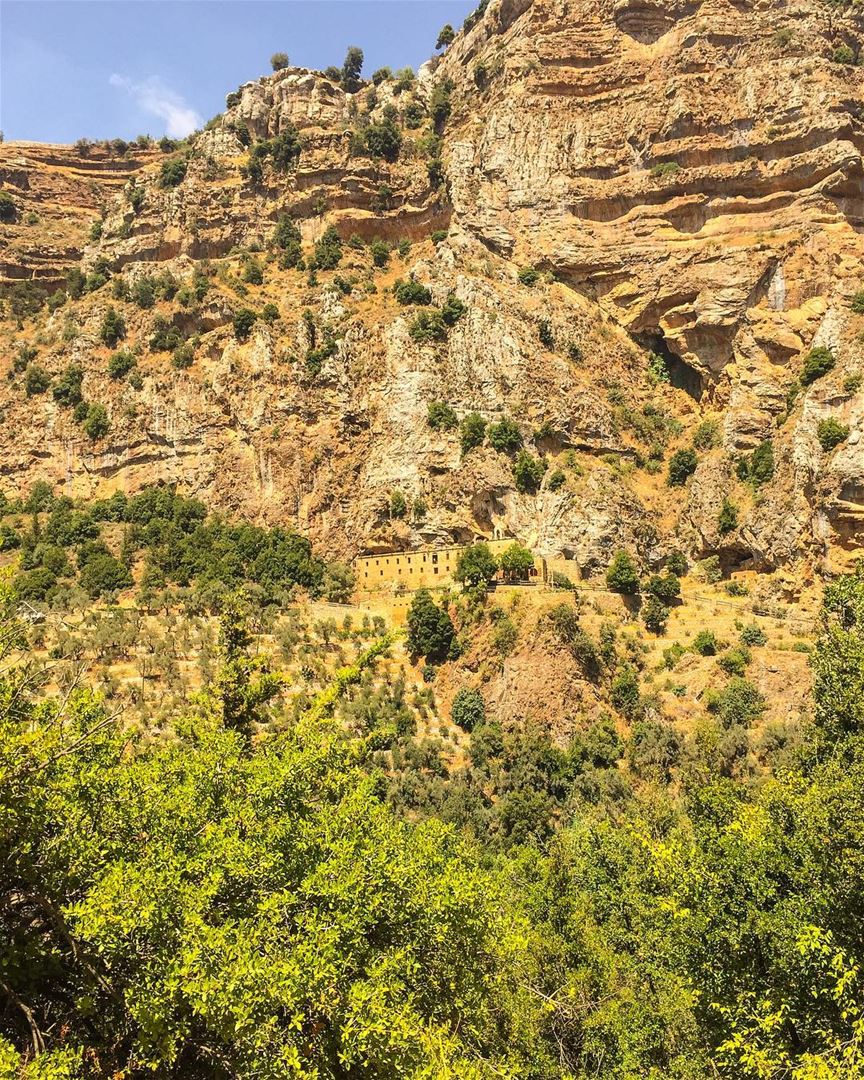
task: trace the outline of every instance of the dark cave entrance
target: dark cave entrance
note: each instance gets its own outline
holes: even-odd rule
[[[671,385],[678,389],[682,390],[698,402],[701,398],[704,388],[702,376],[671,351],[663,335],[658,329],[633,335],[636,342],[647,351],[653,352],[663,358],[669,375]]]

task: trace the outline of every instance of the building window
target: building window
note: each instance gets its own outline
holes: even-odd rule
[[[435,574],[438,574],[439,570],[437,566],[435,566],[434,571]]]
[[[438,557],[437,553],[433,553],[432,556],[432,563],[437,565]]]

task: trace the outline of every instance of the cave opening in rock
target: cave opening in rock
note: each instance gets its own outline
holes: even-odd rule
[[[702,375],[688,365],[670,349],[664,336],[659,330],[655,330],[635,335],[635,339],[641,347],[662,357],[668,371],[671,385],[686,392],[696,401],[700,400],[704,389]]]

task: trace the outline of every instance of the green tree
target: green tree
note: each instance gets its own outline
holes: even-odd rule
[[[396,161],[399,155],[402,143],[401,133],[392,120],[385,119],[381,122],[368,125],[363,132],[363,144],[368,155],[374,158],[382,158],[390,163]]]
[[[270,61],[271,67],[274,72],[286,69],[290,63],[288,54],[284,52],[276,52],[271,56]]]
[[[667,482],[671,486],[683,486],[696,469],[698,460],[695,450],[684,448],[675,452],[669,460]]]
[[[490,446],[497,451],[507,453],[515,453],[522,445],[522,436],[518,425],[511,418],[504,418],[499,422],[490,424],[487,430],[487,437]]]
[[[532,552],[515,541],[505,549],[500,558],[500,566],[508,580],[513,581],[527,578],[535,567],[535,561]]]
[[[470,587],[475,587],[488,581],[494,576],[498,568],[498,564],[487,543],[481,541],[473,544],[461,551],[457,560],[457,565],[453,576],[456,581]]]
[[[25,391],[28,397],[44,393],[50,386],[51,379],[49,374],[44,368],[37,364],[29,364],[25,372],[24,383]]]
[[[516,489],[523,494],[528,494],[536,492],[542,481],[546,466],[544,462],[522,449],[517,453],[512,469]]]
[[[350,46],[347,51],[341,71],[341,82],[344,89],[351,94],[355,92],[361,87],[360,74],[363,66],[364,56],[362,49],[356,46]]]
[[[162,162],[159,181],[161,187],[166,189],[176,187],[181,184],[186,175],[188,164],[184,158],[176,158]]]
[[[800,378],[801,384],[805,386],[810,385],[833,369],[836,363],[836,358],[829,348],[822,346],[817,346],[810,350],[805,358]]]
[[[109,358],[108,371],[109,376],[114,380],[121,380],[135,368],[137,364],[137,360],[134,354],[128,350],[122,350],[115,353]]]
[[[82,428],[89,438],[95,441],[104,437],[110,429],[110,423],[107,412],[104,406],[100,404],[92,404],[87,407],[87,412],[82,424]]]
[[[459,425],[461,451],[464,456],[473,449],[482,445],[485,436],[486,422],[478,413],[472,412],[463,417]]]
[[[56,381],[52,389],[53,398],[63,407],[73,407],[81,402],[82,396],[83,371],[80,366],[73,364],[66,367]]]
[[[613,557],[606,572],[606,585],[612,591],[628,595],[636,594],[639,590],[639,576],[636,564],[631,555],[626,550],[618,550]]]
[[[244,341],[248,338],[252,328],[257,318],[255,312],[248,308],[241,308],[233,315],[233,327],[235,338],[239,341]]]
[[[407,617],[407,642],[410,653],[415,657],[424,656],[431,663],[440,663],[447,659],[454,644],[455,632],[448,612],[444,607],[438,608],[427,589],[419,589],[414,596]]]
[[[427,411],[427,422],[430,428],[437,430],[453,431],[458,427],[458,420],[455,411],[446,402],[434,401],[429,403]]]
[[[462,687],[454,696],[451,708],[451,718],[453,723],[465,731],[472,732],[485,722],[486,716],[484,699],[479,690]]]
[[[829,417],[819,421],[817,428],[817,437],[823,452],[829,452],[845,440],[849,434],[849,427],[841,423],[834,417]]]
[[[725,496],[722,505],[718,515],[718,522],[717,524],[719,535],[724,536],[736,529],[738,525],[738,509],[735,503]]]
[[[111,349],[126,336],[126,326],[124,318],[113,306],[109,306],[103,318],[100,328],[100,340]]]
[[[17,215],[17,211],[15,202],[11,195],[6,190],[0,190],[0,221],[9,224],[15,222]]]
[[[440,31],[437,38],[435,48],[438,50],[445,48],[451,44],[455,38],[455,32],[451,24],[445,24]]]

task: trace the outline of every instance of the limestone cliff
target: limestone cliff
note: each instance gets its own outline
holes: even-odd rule
[[[210,286],[199,301],[160,300],[143,310],[108,283],[49,311],[2,323],[0,346],[11,379],[4,385],[0,467],[8,491],[44,476],[81,495],[168,479],[224,508],[300,526],[332,554],[491,535],[516,535],[545,554],[574,556],[583,566],[602,566],[616,546],[630,546],[650,565],[674,547],[760,570],[799,562],[833,571],[856,553],[864,528],[863,318],[852,299],[864,285],[864,68],[855,65],[864,17],[816,3],[651,3],[644,0],[492,0],[410,87],[389,79],[349,94],[319,73],[289,68],[232,92],[226,112],[195,137],[181,184],[164,186],[158,150],[132,151],[122,158],[17,143],[0,147],[0,178],[17,203],[16,221],[1,227],[0,277],[60,288],[67,267],[107,268],[127,285],[169,269],[181,285],[204,267]],[[428,426],[431,402],[446,402],[458,417],[514,418],[528,452],[547,466],[541,482],[518,491],[511,456],[484,445],[462,454],[458,432]],[[50,391],[25,394],[25,361],[56,377],[71,364],[82,367],[84,399],[107,406],[108,435],[92,440]],[[343,239],[341,263],[311,276],[287,265],[270,245],[276,223],[285,213],[298,223],[305,258],[330,225]],[[458,299],[462,316],[424,341],[416,326],[421,308],[398,304],[391,286],[410,277],[429,288],[434,309]],[[134,384],[110,378],[100,328],[109,305],[122,312],[137,364]],[[181,370],[151,345],[157,316],[194,341],[194,364]],[[249,170],[250,148],[296,129],[301,152],[283,169],[263,152],[260,176]],[[685,486],[668,487],[666,462],[696,434],[698,467]],[[794,395],[807,352],[826,346],[834,367]],[[368,125],[398,128],[399,154],[369,157]],[[748,455],[770,439],[774,476],[745,483]],[[268,303],[277,311],[239,341],[231,320],[241,306],[260,313]],[[838,447],[823,451],[816,430],[830,416],[850,430]],[[404,245],[381,267],[361,240]],[[263,284],[241,280],[251,261],[263,267]],[[735,507],[734,525],[718,523],[724,499]],[[408,513],[392,515],[392,493],[403,494]]]

